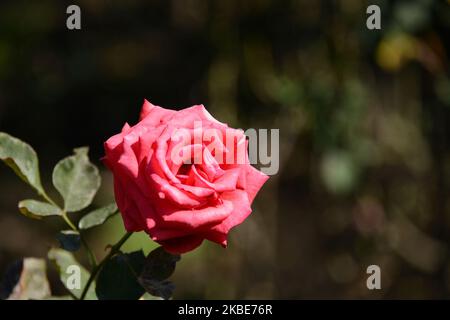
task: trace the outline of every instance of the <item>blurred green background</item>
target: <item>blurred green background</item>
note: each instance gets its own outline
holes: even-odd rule
[[[158,105],[177,109],[201,103],[219,120],[240,128],[280,128],[280,173],[269,180],[254,202],[252,215],[245,223],[231,232],[228,250],[207,242],[197,251],[184,255],[174,277],[177,288],[174,299],[193,298],[450,298],[450,77],[449,71],[450,2],[437,0],[383,1],[343,0],[339,1],[275,0],[244,1],[168,0],[148,1],[141,0],[27,1],[0,1],[0,129],[29,142],[38,152],[45,184],[50,189],[51,170],[58,160],[70,154],[74,147],[89,145],[92,160],[102,169],[103,185],[94,205],[99,206],[112,200],[112,176],[99,161],[103,154],[102,143],[126,122],[135,123],[144,97]],[[34,194],[3,165],[0,169],[0,275],[14,259],[26,256],[45,257],[49,247],[57,244],[53,236],[61,225],[58,220],[35,221],[18,214],[17,202]],[[106,244],[115,242],[124,232],[118,216],[88,235],[98,256],[104,256]],[[78,3],[82,13],[82,30],[70,31],[66,28],[66,7]],[[382,15],[382,30],[367,30],[366,25],[366,7],[378,3]],[[382,290],[368,290],[366,268],[372,264],[380,265],[382,272]],[[146,251],[155,246],[145,234],[133,235],[125,250],[132,250],[144,246]],[[62,289],[53,275],[52,285],[57,293]]]

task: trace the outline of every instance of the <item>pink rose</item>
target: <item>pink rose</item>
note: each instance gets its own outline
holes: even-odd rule
[[[120,133],[108,139],[104,145],[106,155],[103,161],[113,173],[115,198],[127,231],[144,231],[171,253],[183,253],[192,250],[200,245],[205,238],[226,247],[229,230],[243,222],[251,212],[251,203],[268,177],[250,165],[247,153],[247,141],[243,132],[229,127],[213,118],[201,104],[178,111],[170,110],[155,106],[145,100],[142,109],[139,122],[133,128],[126,124]]]

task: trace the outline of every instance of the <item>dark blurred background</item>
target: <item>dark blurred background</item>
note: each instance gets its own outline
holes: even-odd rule
[[[0,1],[0,129],[30,143],[38,152],[45,185],[51,190],[51,170],[58,160],[70,154],[74,147],[89,145],[92,160],[102,169],[103,184],[93,206],[102,205],[113,199],[111,177],[99,160],[103,154],[102,142],[120,130],[125,122],[135,123],[144,97],[158,105],[177,109],[201,103],[219,120],[240,128],[280,128],[280,173],[271,178],[257,197],[250,218],[231,233],[229,249],[205,242],[200,249],[183,257],[174,277],[177,287],[174,298],[450,298],[450,128],[450,78],[449,70],[450,2],[437,0],[383,1],[343,0],[339,1],[277,0],[241,1],[172,0],[146,1],[142,0],[26,1]],[[3,164],[0,169],[0,274],[15,259],[25,256],[45,257],[61,222],[50,219],[47,223],[31,220],[19,214],[16,203],[34,194]],[[116,217],[88,236],[98,256],[104,255],[106,243],[113,243],[124,233],[121,219]],[[80,5],[82,15],[82,30],[69,31],[66,27],[66,7],[71,4]],[[382,290],[366,289],[366,267],[372,264],[380,265],[382,272]],[[381,30],[368,30],[366,9],[372,3],[381,7]],[[155,245],[143,234],[134,235],[125,248],[130,251],[144,245],[147,252]]]

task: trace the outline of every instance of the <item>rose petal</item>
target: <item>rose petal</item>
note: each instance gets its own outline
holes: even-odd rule
[[[190,174],[190,179],[187,181],[194,180],[194,186],[202,187],[206,188],[210,188],[218,192],[223,192],[235,190],[237,182],[239,175],[239,168],[237,168],[225,171],[218,179],[213,182],[209,182],[206,178],[202,176],[195,166],[192,167]]]
[[[265,182],[268,180],[269,176],[268,176],[250,165],[247,165],[246,168],[247,175],[246,176],[246,187],[245,189],[248,195],[250,203],[252,203],[256,195],[259,191]]]
[[[174,254],[182,254],[191,251],[200,246],[204,239],[205,238],[193,235],[181,237],[163,241],[158,241],[164,248],[167,252]]]
[[[139,166],[138,161],[134,152],[130,145],[124,142],[123,147],[123,152],[120,156],[118,162],[117,160],[117,165],[121,166],[123,170],[124,171],[131,177],[136,179],[140,171],[138,170]]]
[[[233,206],[233,212],[224,220],[218,225],[211,229],[223,234],[228,234],[230,229],[240,224],[249,216],[252,211],[250,205],[247,193],[242,190],[235,190],[235,191],[223,193],[220,198],[224,201],[230,201]]]
[[[176,185],[176,187],[180,189],[188,192],[196,196],[201,198],[208,197],[215,193],[214,189],[199,187],[193,186],[181,183]]]
[[[155,106],[146,99],[144,99],[144,100],[140,114],[139,120],[141,121],[143,119],[148,115]]]
[[[169,180],[174,183],[181,183],[178,179],[170,169],[167,163],[166,156],[168,149],[167,141],[170,137],[171,133],[171,128],[166,127],[161,135],[156,142],[156,151],[153,157],[157,162],[152,161],[153,165],[152,168],[163,172],[165,176]]]
[[[128,201],[129,198],[124,191],[124,188],[120,180],[119,174],[114,177],[114,189],[115,199],[123,219],[125,228],[129,232],[138,232],[144,230],[144,226],[146,226],[145,220],[141,218],[141,216],[138,212],[138,210],[133,202]]]
[[[225,171],[221,169],[218,163],[207,148],[203,148],[202,155],[203,155],[202,160],[201,166],[203,170],[207,175],[209,179],[209,181],[213,181],[216,178],[223,175]]]
[[[216,230],[210,230],[205,233],[205,237],[206,239],[217,243],[225,247],[227,246],[227,234],[220,232]]]
[[[151,174],[150,178],[154,185],[154,190],[158,190],[158,194],[160,198],[164,197],[168,200],[170,200],[181,206],[187,208],[185,207],[191,208],[199,206],[202,202],[189,196],[185,193],[181,191],[177,188],[156,174]]]
[[[144,100],[140,115],[139,123],[142,125],[151,126],[155,126],[170,119],[171,117],[177,113],[176,111],[163,108],[156,106],[152,104],[148,101]]]
[[[209,206],[205,208],[200,209],[186,210],[178,210],[173,212],[169,214],[164,214],[161,216],[163,221],[168,224],[170,223],[176,226],[184,226],[185,228],[194,229],[214,224],[221,222],[229,216],[233,210],[233,205],[231,201],[222,201],[222,203],[214,206]]]

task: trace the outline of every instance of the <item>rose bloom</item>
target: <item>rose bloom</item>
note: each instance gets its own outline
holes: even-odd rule
[[[269,177],[250,165],[247,152],[248,143],[242,130],[233,129],[213,118],[202,105],[197,105],[178,111],[171,110],[156,106],[145,100],[142,109],[139,122],[131,128],[127,123],[123,128],[122,132],[108,139],[104,144],[105,152],[104,163],[113,172],[115,198],[127,231],[144,231],[170,253],[185,253],[196,248],[206,239],[226,247],[229,230],[243,222],[251,212],[251,205],[257,193]]]

